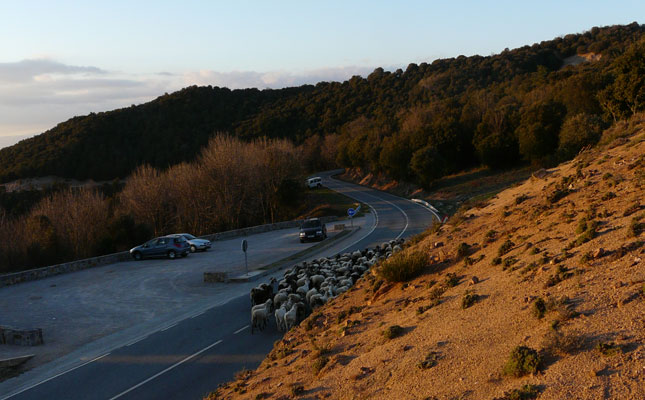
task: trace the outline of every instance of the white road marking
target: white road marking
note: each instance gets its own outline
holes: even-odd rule
[[[33,388],[54,379],[65,374],[89,364],[93,362],[103,358],[109,355],[111,353],[106,353],[91,360],[65,371],[44,380],[32,385],[25,388],[8,396],[1,398],[0,400],[6,400]]]
[[[175,324],[172,324],[160,330],[160,332],[162,332],[172,328],[178,325],[178,323],[173,323]]]
[[[364,192],[363,194],[369,196],[378,200],[383,201],[391,205],[400,211],[403,215],[406,221],[406,223],[403,229],[395,239],[396,241],[403,236],[409,225],[409,218],[407,214],[400,207],[393,203],[383,198],[378,197],[370,193]],[[375,223],[370,231],[364,236],[360,239],[349,245],[343,249],[339,251],[339,253],[344,251],[348,248],[356,244],[371,234],[375,229],[378,224],[378,214],[375,208],[367,202],[359,199],[353,198],[356,200],[364,203],[368,205],[374,212],[376,217],[375,219]],[[345,194],[350,197],[350,194]],[[330,177],[329,179],[334,179]]]
[[[128,389],[109,399],[110,400],[114,400],[121,397],[130,392],[138,388],[160,376],[165,373],[173,369],[195,357],[199,355],[222,342],[222,340],[219,340],[191,355],[174,364],[169,367],[145,380],[134,386]]]
[[[249,328],[250,325],[247,325],[243,327],[234,332],[234,334],[237,334],[248,328]]]
[[[147,335],[141,336],[135,339],[124,345],[124,347],[128,347],[141,341],[145,339],[151,335],[149,334],[145,334]]]

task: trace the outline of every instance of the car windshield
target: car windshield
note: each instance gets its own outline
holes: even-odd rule
[[[304,222],[302,227],[305,228],[310,228],[319,227],[321,224],[319,220],[310,220]]]
[[[189,240],[193,240],[197,238],[196,237],[190,234],[182,234],[183,237]]]

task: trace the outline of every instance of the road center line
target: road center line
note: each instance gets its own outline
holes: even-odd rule
[[[65,371],[44,380],[27,387],[6,397],[2,397],[0,400],[6,400],[31,389],[42,384],[68,373],[105,357],[111,353],[106,353],[91,360]]]
[[[130,392],[138,388],[160,376],[165,373],[173,369],[195,357],[199,355],[222,342],[222,340],[219,340],[191,355],[174,364],[169,367],[145,380],[134,386],[109,399],[110,400],[114,400],[121,397]]]
[[[250,327],[248,326],[250,325],[247,325],[243,327],[234,332],[234,334],[237,334]]]

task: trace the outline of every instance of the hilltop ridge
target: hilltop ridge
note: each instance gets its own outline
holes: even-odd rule
[[[441,227],[436,226],[409,242],[405,252],[423,252],[429,261],[424,273],[408,282],[399,283],[384,281],[377,266],[346,293],[326,304],[274,345],[274,349],[255,371],[245,371],[210,395],[210,399],[306,398],[471,399],[552,399],[645,398],[645,203],[645,114],[639,114],[604,131],[600,147],[584,150],[573,160],[552,169],[539,171],[523,183],[504,191],[477,208],[460,211]],[[508,362],[512,350],[518,348],[539,363],[526,362],[527,374]],[[403,329],[395,335],[383,333],[395,324]]]
[[[598,115],[603,112],[595,94],[611,82],[611,62],[642,37],[645,28],[637,23],[623,26],[595,27],[583,33],[569,35],[488,56],[457,57],[416,64],[392,72],[377,68],[365,78],[357,76],[343,82],[326,82],[276,90],[230,90],[226,88],[192,86],[140,105],[72,118],[39,135],[0,150],[0,183],[24,178],[54,175],[60,178],[91,179],[98,181],[126,178],[136,167],[146,164],[158,169],[193,160],[215,133],[224,132],[246,140],[262,137],[286,138],[318,155],[321,147],[331,147],[340,154],[337,158],[342,167],[358,166],[384,171],[394,178],[407,178],[425,182],[432,179],[419,172],[430,170],[428,163],[441,163],[435,171],[450,173],[480,163],[500,162],[508,164],[519,161],[518,146],[512,132],[520,122],[531,123],[541,115],[541,108],[531,109],[536,100],[556,101],[555,121],[541,121],[557,132],[565,117],[583,113]],[[561,69],[567,57],[592,52],[601,56],[600,61]],[[496,150],[501,140],[505,147],[491,158],[479,153]],[[503,133],[492,121],[499,121],[499,112],[505,120]],[[320,161],[313,158],[311,169],[320,168]],[[550,137],[548,147],[539,152],[553,152]],[[373,144],[366,151],[364,143]]]

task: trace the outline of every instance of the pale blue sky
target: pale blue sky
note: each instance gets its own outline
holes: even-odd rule
[[[531,2],[509,1],[317,1],[135,1],[0,1],[0,136],[39,133],[73,116],[136,104],[191,84],[209,84],[233,87],[281,87],[323,80],[344,80],[355,74],[365,74],[379,66],[391,69],[440,58],[474,54],[487,55],[571,33],[581,32],[596,26],[644,22],[645,1],[549,1]]]

